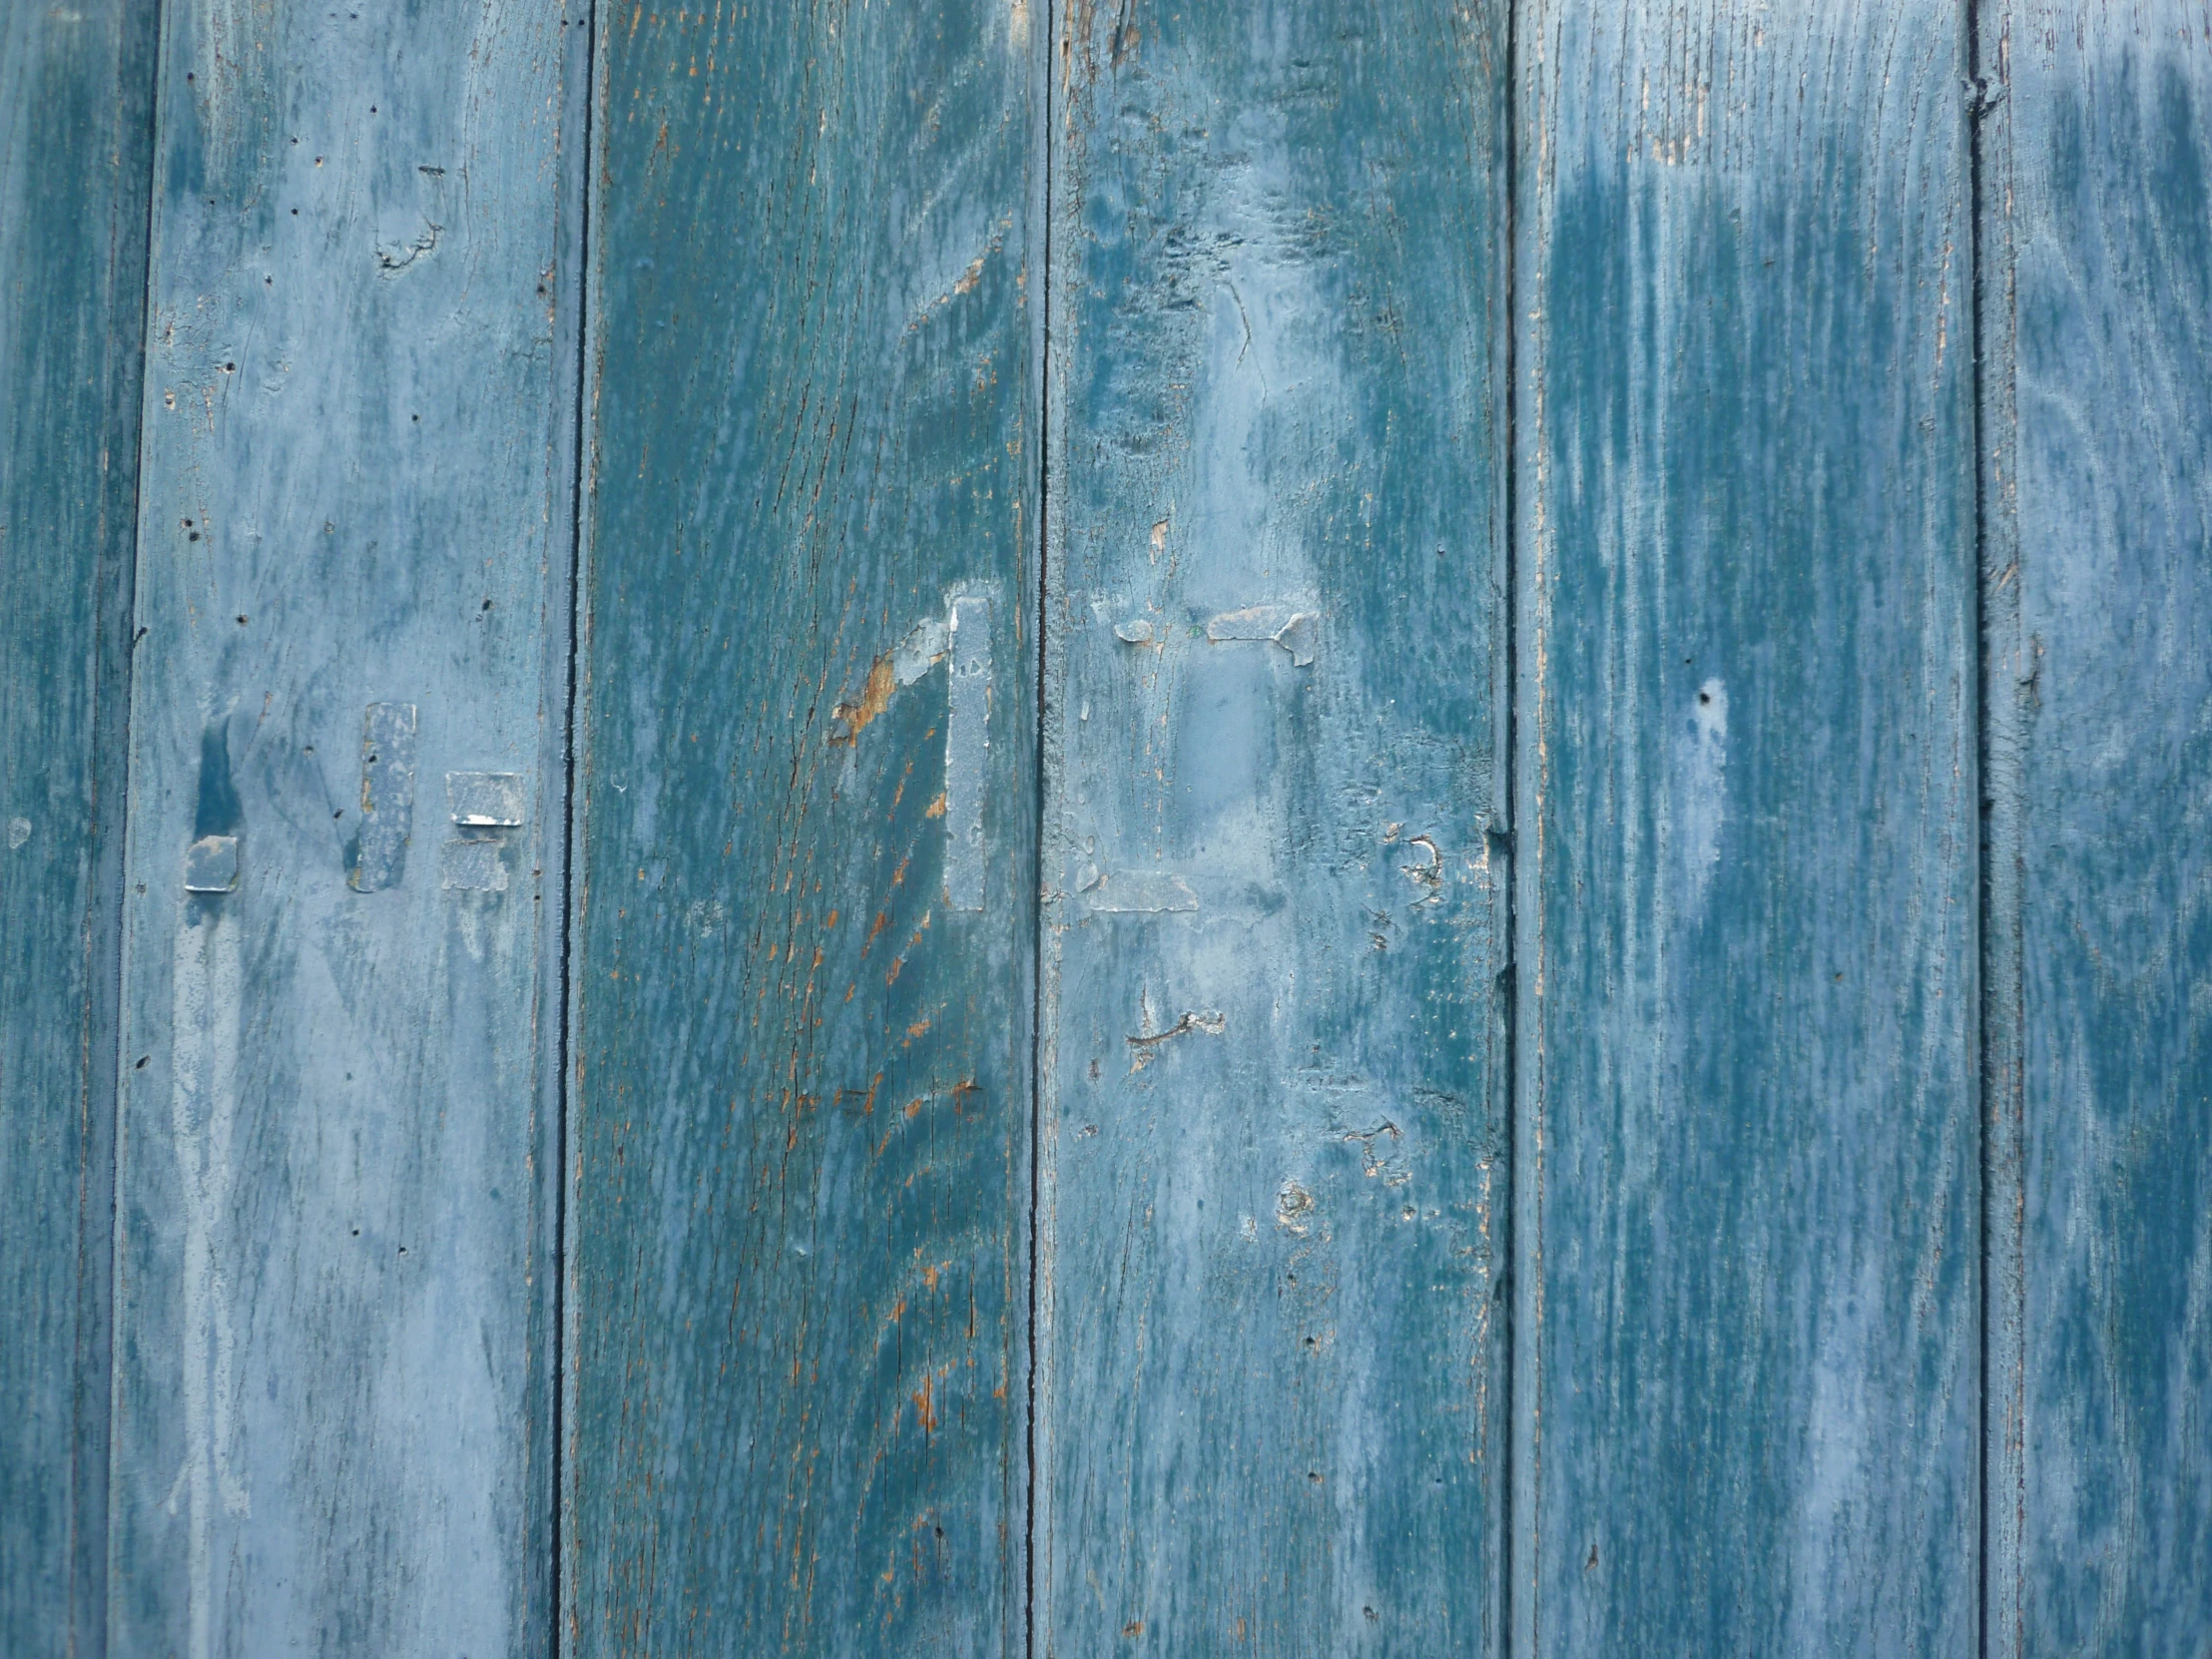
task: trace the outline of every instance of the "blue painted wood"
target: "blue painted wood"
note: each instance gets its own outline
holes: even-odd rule
[[[1968,1654],[1976,1648],[1979,1328],[1971,236],[1962,14],[1934,0],[1882,0],[1841,8],[1539,0],[1520,22],[1516,284],[1518,1093],[1515,1223],[1515,1652],[1541,1655],[1772,1653]]]
[[[1505,1236],[1502,849],[1489,834],[1502,793],[1504,16],[1502,8],[1344,3],[1240,8],[1070,7],[1055,55],[1045,889],[1035,1619],[1039,1653],[1470,1653],[1495,1650],[1505,1439],[1500,1284]]]
[[[589,393],[590,444],[578,824],[566,1626],[575,1653],[1021,1653],[1036,728],[1036,367],[1043,252],[1032,205],[1042,9],[963,1],[952,5],[602,12]]]
[[[1999,553],[1991,583],[1991,714],[2009,761],[1995,805],[2022,825],[1995,924],[2017,938],[2013,977],[2000,984],[2018,1031],[2016,1090],[1997,1099],[2019,1115],[2018,1207],[1997,1214],[2020,1259],[1996,1326],[2017,1369],[1998,1381],[2010,1408],[1995,1460],[1992,1651],[2010,1654],[2198,1655],[2212,1648],[2212,12],[2169,0],[2161,4],[1989,8],[1985,63],[2002,81],[1986,149],[1993,489]]]
[[[23,1659],[99,1654],[105,1565],[115,1004],[131,556],[134,532],[156,10],[137,0],[0,10],[0,1652]]]
[[[548,829],[561,822],[564,661],[547,661],[568,610],[562,408],[575,384],[556,331],[566,20],[549,0],[476,6],[239,11],[172,5],[164,34],[139,555],[124,989],[111,1628],[118,1653],[542,1654],[550,1638],[550,1130],[540,1111],[542,1035],[556,1014],[539,962],[561,889],[547,884]],[[520,803],[520,825],[457,823],[486,795]]]

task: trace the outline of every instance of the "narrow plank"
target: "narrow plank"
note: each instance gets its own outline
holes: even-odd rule
[[[587,520],[575,983],[566,1626],[576,1653],[1009,1654],[1021,1652],[1029,1100],[1034,939],[1036,400],[1041,244],[1031,240],[1042,10],[965,0],[953,5],[603,11],[589,388],[593,467]]]
[[[1504,1036],[1494,987],[1502,962],[1503,859],[1488,835],[1502,793],[1504,8],[1344,2],[1261,8],[1070,7],[1055,60],[1047,736],[1036,1642],[1041,1653],[1471,1653],[1494,1648],[1503,1472]]]
[[[8,390],[0,420],[0,1208],[7,1242],[0,1294],[0,1396],[9,1406],[0,1435],[0,1651],[23,1658],[98,1653],[105,1553],[116,971],[131,567],[134,531],[157,11],[150,0],[102,0],[69,8],[0,9],[0,375]]]
[[[1969,1653],[1976,1643],[1979,1322],[1971,233],[1963,20],[1954,5],[1905,0],[1824,7],[1539,0],[1519,29],[1516,495],[1519,538],[1515,1298],[1515,1640],[1521,1653]]]
[[[2212,1646],[2212,10],[2185,0],[1991,7],[1989,63],[2003,90],[1984,192],[1997,282],[1988,321],[1992,369],[2003,381],[1994,437],[2013,463],[1991,502],[2013,543],[1997,582],[2016,596],[1992,653],[1991,711],[2010,717],[2015,809],[2033,828],[2019,839],[2009,928],[2017,929],[2021,1186],[2007,1222],[2019,1237],[2018,1332],[2014,1460],[1995,1466],[2017,1553],[1992,1561],[1992,1630],[2003,1653],[2199,1655]]]
[[[543,1653],[550,1639],[550,1140],[539,1097],[545,1025],[546,828],[561,821],[564,664],[545,660],[568,609],[561,408],[576,384],[555,335],[566,22],[551,0],[411,8],[170,9],[163,50],[139,571],[125,963],[112,1637],[116,1652]],[[501,822],[464,828],[455,813],[489,791]]]

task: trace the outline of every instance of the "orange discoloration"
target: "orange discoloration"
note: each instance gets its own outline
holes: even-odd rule
[[[843,724],[844,731],[830,734],[830,741],[834,744],[853,745],[864,728],[885,711],[897,685],[891,654],[885,653],[874,660],[857,703],[839,703],[832,709],[832,719]]]
[[[927,1016],[909,1025],[906,1029],[906,1035],[909,1040],[918,1038],[926,1033],[930,1027],[931,1021]]]
[[[947,799],[944,793],[940,792],[927,807],[924,814],[925,819],[936,820],[944,817],[947,809]]]
[[[933,1403],[933,1376],[925,1375],[921,1388],[911,1396],[916,1408],[917,1419],[925,1433],[933,1433],[939,1421]]]

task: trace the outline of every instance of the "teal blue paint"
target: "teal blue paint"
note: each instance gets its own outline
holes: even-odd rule
[[[117,909],[147,205],[152,163],[154,8],[137,0],[89,0],[67,9],[29,5],[0,9],[0,1653],[27,1659],[100,1653],[105,1539]]]
[[[2017,1025],[2015,1093],[2020,1210],[1997,1217],[2018,1271],[1996,1319],[2014,1369],[1998,1379],[2015,1413],[1993,1445],[2001,1550],[1991,1556],[1992,1629],[2006,1653],[2196,1655],[2212,1644],[2212,54],[2203,7],[2161,3],[2123,14],[2092,4],[2031,16],[1996,6],[1984,26],[2001,41],[2005,97],[1987,145],[1992,444],[1998,485],[1989,504],[2010,560],[2009,601],[1991,609],[1991,704],[2011,757],[2016,868],[1997,923],[2017,938],[2008,1012]]]
[[[1038,1653],[1470,1654],[1496,1651],[1506,1416],[1501,1288],[1506,1217],[1503,1032],[1493,988],[1504,964],[1500,750],[1506,61],[1502,7],[1323,6],[1069,8],[1055,52],[1045,886],[1035,1608]]]
[[[593,242],[572,1102],[565,1621],[575,1653],[1015,1654],[1022,1651],[1035,753],[1036,311],[1044,258],[1031,207],[1043,6],[963,4],[601,13]]]
[[[1515,1652],[1972,1654],[1977,1643],[1979,1361],[1975,723],[1970,218],[1962,23],[1954,6],[1890,1],[1846,9],[1537,4],[1519,24],[1518,250],[1517,1187],[1515,1209]]]
[[[545,1653],[551,1634],[550,1127],[542,1112],[544,1036],[557,1014],[541,969],[561,887],[545,879],[564,808],[562,687],[568,499],[563,438],[575,358],[555,329],[561,273],[565,22],[556,4],[499,0],[481,7],[169,9],[163,30],[139,505],[128,867],[124,917],[109,1644],[116,1653]],[[516,773],[529,780],[526,822],[474,839],[428,786],[410,830],[419,853],[358,888],[346,858],[364,810],[364,710],[393,704],[420,711],[413,762],[426,780],[454,770]],[[441,880],[455,844],[474,880]]]

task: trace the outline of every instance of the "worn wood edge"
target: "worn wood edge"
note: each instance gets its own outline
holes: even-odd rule
[[[2031,663],[2022,632],[2018,562],[2015,381],[2016,302],[2013,262],[2011,109],[2007,93],[2011,15],[2009,0],[1965,0],[1966,50],[1974,85],[1968,89],[1972,180],[1976,548],[1978,572],[1979,965],[1978,1042],[1982,1129],[1982,1457],[1979,1587],[1983,1655],[2019,1655],[2024,1641],[2022,1569],[2024,1525],[2024,1029],[2023,897],[2026,803],[2023,766]]]
[[[144,372],[149,348],[144,334],[154,306],[153,250],[158,246],[164,210],[158,189],[160,114],[168,93],[174,0],[151,0],[160,14],[151,32],[153,60],[147,77],[145,117],[149,157],[139,287],[141,328],[137,348],[138,399],[133,450],[133,520],[128,558],[127,664],[118,762],[123,807],[114,820],[117,912],[109,944],[114,968],[114,1020],[108,1043],[107,1252],[105,1298],[110,1344],[104,1358],[107,1409],[103,1447],[106,1465],[102,1487],[101,1583],[97,1595],[97,1633],[90,1651],[104,1655],[115,1643],[117,1489],[124,1478],[117,1429],[124,1406],[122,1377],[111,1356],[115,1308],[122,1298],[127,1242],[117,1216],[126,1136],[121,1081],[126,1036],[122,1014],[124,970],[134,942],[130,907],[124,900],[136,875],[131,851],[130,734],[138,725],[143,687],[134,667],[140,628],[139,604],[151,540],[151,505],[143,488],[146,458],[144,436],[154,419],[155,382]]]
[[[1506,285],[1513,369],[1508,419],[1511,524],[1507,540],[1511,650],[1511,741],[1507,756],[1515,833],[1508,879],[1512,915],[1510,1020],[1508,1412],[1507,1525],[1503,1595],[1504,1654],[1535,1655],[1539,1642],[1541,1418],[1540,1331],[1543,1315],[1543,1212],[1544,1101],[1541,999],[1543,987],[1542,817],[1536,807],[1544,782],[1546,525],[1542,513],[1545,318],[1520,297],[1538,292],[1551,161],[1543,146],[1551,70],[1545,32],[1557,27],[1547,0],[1513,3],[1509,60],[1510,243]]]
[[[1051,462],[1065,451],[1068,354],[1051,330],[1061,273],[1054,261],[1063,216],[1072,235],[1081,233],[1063,192],[1064,139],[1073,134],[1068,101],[1078,6],[1047,0],[1041,74],[1044,92],[1037,118],[1041,128],[1042,258],[1039,316],[1039,432],[1037,800],[1038,886],[1035,925],[1031,1163],[1031,1282],[1029,1303],[1028,1487],[1029,1506],[1024,1617],[1026,1646],[1033,1655],[1052,1628],[1052,1575],[1042,1564],[1055,1559],[1052,1482],[1036,1473],[1056,1467],[1050,1365],[1055,1333],[1056,1159],[1051,1152],[1057,1138],[1057,1021],[1044,1016],[1061,1001],[1059,930],[1065,898],[1049,875],[1066,840],[1050,809],[1064,794],[1066,759],[1061,736],[1044,711],[1052,686],[1065,684],[1068,659],[1064,631],[1048,623],[1056,579],[1066,564],[1066,488]]]
[[[1022,428],[1035,444],[1036,522],[1024,542],[1023,557],[1032,560],[1036,734],[1030,887],[1030,1066],[1027,1128],[1022,1140],[1028,1198],[1025,1294],[1013,1300],[1024,1364],[1022,1428],[1016,1447],[1023,1530],[1016,1581],[1019,1603],[1003,1626],[1009,1656],[1036,1653],[1040,1586],[1039,1517],[1050,1483],[1037,1478],[1047,1462],[1040,1418],[1041,1357],[1048,1352],[1044,1294],[1051,1237],[1045,1211],[1044,1102],[1056,1053],[1045,1017],[1047,962],[1057,962],[1046,941],[1048,805],[1060,756],[1046,714],[1046,689],[1051,683],[1050,583],[1057,565],[1051,537],[1059,522],[1051,492],[1051,460],[1060,450],[1051,333],[1054,292],[1054,122],[1059,109],[1051,69],[1064,9],[1059,0],[1042,0],[1040,27],[1030,29],[1030,140],[1026,209],[1033,228],[1029,251],[1037,266],[1030,315],[1030,407],[1023,413]]]
[[[598,479],[597,426],[589,416],[598,399],[604,348],[604,282],[592,255],[591,230],[600,223],[605,191],[604,130],[610,71],[606,40],[613,17],[593,0],[580,0],[584,61],[575,85],[584,110],[574,186],[575,238],[561,245],[578,260],[572,338],[575,342],[570,551],[570,615],[566,658],[567,742],[565,747],[560,991],[559,1133],[555,1175],[560,1217],[555,1325],[556,1361],[550,1608],[554,1628],[550,1651],[559,1659],[578,1650],[581,1543],[576,1534],[581,1313],[576,1237],[567,1224],[581,1198],[579,1110],[585,975],[573,969],[585,935],[589,875],[585,847],[587,790],[591,770],[593,514],[588,510]]]
[[[107,1651],[115,1375],[112,1362],[117,1251],[116,1201],[122,1042],[122,1008],[133,641],[139,552],[141,443],[145,425],[145,334],[150,305],[158,79],[167,17],[160,0],[122,0],[118,64],[118,136],[140,146],[128,167],[133,206],[117,213],[109,249],[108,291],[123,299],[124,326],[110,336],[106,390],[120,442],[102,457],[110,512],[98,565],[96,685],[92,734],[95,819],[91,907],[84,935],[90,997],[85,1012],[77,1257],[77,1378],[74,1385],[68,1652],[76,1659],[96,1659]]]
[[[569,1074],[581,1005],[573,965],[580,913],[575,872],[581,832],[576,751],[585,730],[579,708],[584,634],[583,581],[589,480],[585,415],[592,316],[589,254],[598,90],[594,75],[599,9],[594,0],[570,0],[562,81],[554,337],[560,356],[556,379],[565,403],[552,435],[553,504],[569,518],[550,537],[557,563],[545,589],[544,732],[540,766],[547,800],[546,888],[555,894],[560,913],[542,931],[538,978],[540,1058],[540,1225],[535,1240],[544,1335],[533,1347],[544,1363],[531,1404],[532,1458],[545,1464],[534,1476],[544,1519],[543,1544],[532,1553],[543,1576],[539,1598],[547,1619],[546,1649],[556,1656],[570,1651],[566,1523],[573,1510],[573,1466],[564,1437],[575,1420],[571,1385],[575,1312],[568,1224],[575,1194],[568,1170],[572,1101]]]

